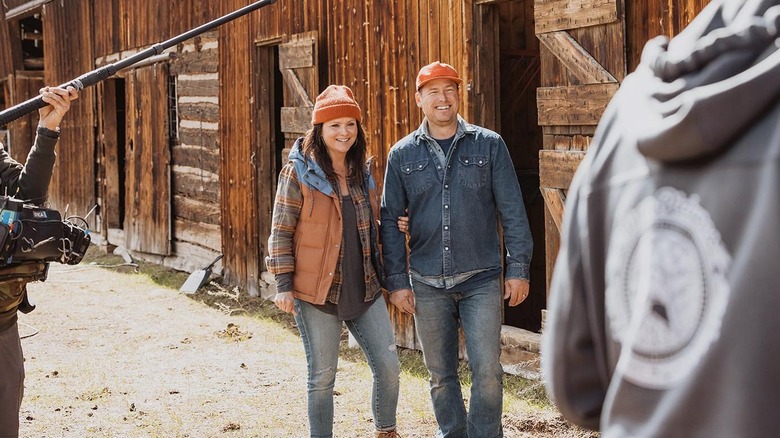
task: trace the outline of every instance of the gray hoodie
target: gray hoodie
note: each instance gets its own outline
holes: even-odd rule
[[[604,437],[762,437],[780,434],[780,321],[780,85],[780,53],[777,49],[780,20],[780,1],[715,0],[681,33],[670,41],[662,36],[647,43],[638,69],[627,77],[602,118],[592,144],[573,181],[567,199],[561,249],[555,266],[542,349],[542,367],[549,392],[565,418],[579,425],[601,431]]]

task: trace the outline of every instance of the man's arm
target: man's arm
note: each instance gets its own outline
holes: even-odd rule
[[[493,150],[492,184],[494,196],[503,232],[504,244],[506,248],[506,279],[519,279],[528,281],[530,277],[530,264],[533,248],[533,243],[522,194],[512,160],[506,145],[501,137],[497,137]]]
[[[392,149],[388,157],[383,188],[380,232],[382,244],[382,250],[385,270],[387,275],[388,291],[392,293],[404,289],[411,289],[408,270],[405,234],[398,229],[397,217],[405,215],[408,202],[394,151]]]

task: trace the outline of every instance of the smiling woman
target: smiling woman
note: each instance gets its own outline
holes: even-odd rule
[[[343,323],[350,330],[364,351],[373,374],[372,410],[376,437],[395,437],[400,372],[394,334],[382,293],[383,271],[378,253],[378,193],[366,157],[366,144],[360,109],[350,88],[340,85],[331,85],[317,97],[309,131],[296,141],[280,174],[269,241],[268,270],[275,275],[277,291],[274,302],[282,310],[294,315],[306,353],[308,369],[308,415],[311,436],[332,436],[334,417],[333,392]]]

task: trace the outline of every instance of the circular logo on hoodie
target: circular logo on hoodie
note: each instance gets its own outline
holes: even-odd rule
[[[622,345],[616,372],[630,382],[643,387],[661,389],[667,388],[685,379],[698,364],[714,340],[719,337],[721,323],[730,290],[726,277],[731,259],[709,214],[700,204],[697,195],[687,196],[681,191],[666,187],[645,199],[616,222],[607,262],[606,308],[612,337]]]

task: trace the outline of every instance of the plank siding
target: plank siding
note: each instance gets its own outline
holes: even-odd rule
[[[540,183],[542,187],[553,189],[568,189],[574,172],[584,157],[585,153],[580,151],[557,151],[545,150],[540,152],[541,159],[540,172]]]
[[[613,83],[617,82],[614,76],[610,73],[568,33],[564,31],[558,31],[538,35],[540,40],[550,52],[552,52],[563,65],[567,69],[578,79],[580,83]]]
[[[122,51],[123,34],[119,31],[123,28],[123,20],[127,18],[121,13],[120,4],[120,0],[105,0],[93,2],[93,14],[92,21],[94,28],[93,39],[94,51],[95,57],[101,57]]]
[[[596,125],[608,103],[618,88],[618,84],[590,84],[588,85],[538,88],[537,92],[538,116],[539,124],[543,126],[552,125]]]
[[[220,101],[231,103],[220,108],[220,145],[231,145],[227,148],[220,148],[220,190],[222,195],[220,216],[225,270],[224,275],[227,283],[245,287],[256,283],[260,272],[260,262],[258,255],[257,207],[253,188],[251,156],[252,106],[248,97],[254,93],[251,78],[251,60],[252,42],[251,31],[255,15],[240,18],[223,26],[219,34],[219,46],[224,49],[219,51],[220,81]],[[229,0],[221,3],[221,14],[226,14],[249,3],[244,1]],[[286,7],[290,2],[279,2],[263,9],[264,12],[282,6]],[[263,24],[275,21],[264,19]],[[238,53],[248,54],[245,56],[234,56]]]
[[[176,78],[174,106],[147,100],[130,104],[155,123],[135,120],[131,123],[165,125],[172,108],[179,119],[174,142],[157,132],[169,165],[169,241],[172,254],[158,257],[168,266],[180,267],[210,261],[216,252],[224,252],[225,282],[254,292],[262,269],[276,174],[276,135],[280,123],[288,132],[287,145],[306,130],[314,97],[330,83],[350,85],[362,109],[370,155],[376,156],[380,178],[390,146],[419,126],[423,115],[415,103],[414,77],[421,66],[437,59],[452,64],[464,77],[460,113],[469,121],[497,130],[507,138],[519,138],[509,149],[525,183],[539,172],[542,190],[532,192],[529,199],[545,198],[543,221],[548,277],[557,251],[565,191],[579,159],[590,144],[602,110],[627,73],[635,67],[645,41],[657,34],[677,34],[708,1],[704,0],[649,0],[641,3],[616,0],[305,0],[277,2],[172,49],[175,55],[160,65]],[[43,6],[46,83],[65,80],[158,43],[253,2],[249,0],[151,2],[132,0],[92,0],[83,2],[54,0]],[[101,154],[116,147],[94,140],[95,134],[121,135],[105,119],[122,110],[108,105],[95,112],[94,90],[85,90],[65,120],[52,197],[58,206],[81,212],[94,204],[97,190],[105,223],[116,234],[149,251],[153,238],[143,236],[158,220],[150,217],[118,231],[117,180],[121,171],[134,172],[128,184],[136,185],[135,163],[120,171],[121,161]],[[22,64],[15,20],[5,21],[0,10],[0,77],[13,104],[35,94],[43,81],[36,74],[18,72]],[[412,319],[391,309],[400,345],[416,348]],[[34,118],[10,125],[12,141],[31,142]],[[302,33],[314,35],[314,45],[301,45],[293,53],[276,50]],[[162,83],[128,85],[126,94],[136,96],[142,88],[153,84],[161,102],[171,98]],[[278,76],[273,64],[280,61],[297,63],[285,76],[286,82],[275,89]],[[538,57],[537,73],[526,88],[523,60]],[[5,0],[4,5],[11,8],[26,4],[26,0]],[[119,76],[133,82],[138,73],[124,72]],[[101,99],[111,100],[111,90],[103,89]],[[75,45],[84,56],[71,57]],[[128,191],[127,203],[135,202]]]
[[[4,8],[0,7],[0,80],[7,80],[8,76],[12,74],[16,69],[14,63],[14,58],[13,47],[18,46],[18,42],[14,42],[13,37],[15,40],[16,32],[12,33],[6,20]]]
[[[626,2],[626,24],[627,34],[626,39],[627,43],[626,47],[629,70],[634,70],[638,64],[644,44],[650,39],[658,35],[673,36],[680,32],[710,1],[706,0],[648,0],[640,2]]]
[[[614,22],[618,20],[618,0],[535,0],[536,33],[541,33],[592,26]]]
[[[95,100],[95,89],[91,87],[80,92],[79,100],[73,106],[61,123],[62,133],[57,149],[58,156],[49,192],[49,202],[57,208],[63,210],[68,206],[68,214],[84,216],[96,205],[95,187],[97,182],[94,163],[96,152],[96,144],[94,136]],[[49,84],[60,84],[93,69],[92,61],[93,57],[91,32],[92,2],[50,2],[43,6],[42,20],[44,25],[44,83]],[[96,227],[95,216],[90,216],[89,221],[91,227]],[[73,52],[78,52],[80,56],[73,56]],[[68,34],[68,38],[60,37]]]
[[[625,76],[637,66],[642,48],[649,39],[659,34],[674,36],[709,2],[705,0],[654,0],[643,2],[631,2],[620,0],[536,0],[536,30],[544,46],[542,53],[542,88],[538,90],[539,123],[544,127],[544,149],[540,156],[541,183],[546,205],[546,256],[549,282],[559,245],[565,193],[579,162],[592,139],[593,133],[604,108]],[[612,81],[606,74],[612,76],[617,82]]]

